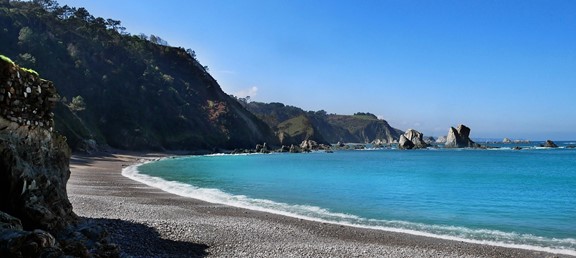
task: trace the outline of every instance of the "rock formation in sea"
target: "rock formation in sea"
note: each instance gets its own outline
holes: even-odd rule
[[[59,97],[52,83],[39,78],[36,72],[21,68],[6,58],[1,58],[0,63],[0,235],[0,257],[60,257],[65,255],[83,257],[90,255],[107,257],[119,255],[118,248],[108,242],[106,231],[100,227],[81,219],[73,213],[72,206],[67,197],[66,184],[70,176],[69,163],[71,153],[65,138],[53,130],[53,108]]]
[[[430,145],[436,143],[436,139],[434,137],[430,136],[425,136],[423,139],[425,143],[429,144]]]
[[[447,137],[448,136],[441,136],[437,138],[435,142],[436,143],[442,144],[446,143]]]
[[[423,134],[413,129],[408,129],[405,133],[401,135],[399,140],[398,147],[401,149],[419,149],[428,147],[428,145],[423,139]]]
[[[556,144],[551,140],[546,140],[546,142],[545,143],[540,145],[542,147],[552,148],[556,148],[558,147],[557,144]]]
[[[480,147],[480,145],[476,143],[469,138],[470,133],[471,129],[464,125],[460,124],[457,128],[451,127],[448,132],[446,139],[445,148],[473,148]]]

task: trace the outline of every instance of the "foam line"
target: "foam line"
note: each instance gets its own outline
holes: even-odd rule
[[[256,199],[241,195],[232,195],[217,189],[201,188],[179,182],[171,181],[139,173],[138,166],[155,161],[143,160],[142,163],[125,167],[122,171],[122,175],[128,178],[179,196],[198,199],[203,201],[270,213],[314,221],[362,228],[382,230],[436,238],[512,248],[516,248],[570,255],[576,256],[576,250],[567,249],[576,247],[576,239],[569,238],[563,239],[553,239],[524,234],[510,233],[487,229],[475,230],[462,227],[431,225],[401,221],[390,221],[361,218],[355,215],[332,212],[324,208],[306,205],[293,205],[261,199]]]

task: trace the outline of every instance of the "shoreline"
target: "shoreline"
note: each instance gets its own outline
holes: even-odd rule
[[[573,257],[568,255],[551,253],[544,251],[521,249],[458,241],[419,235],[321,222],[212,203],[172,194],[130,179],[121,175],[123,168],[147,160],[167,157],[171,154],[146,154],[131,152],[118,152],[113,154],[85,155],[74,155],[71,160],[71,168],[72,174],[68,183],[68,195],[78,216],[92,218],[99,221],[111,231],[112,242],[117,243],[128,255],[137,256],[203,257],[207,256],[264,257],[276,256],[385,257],[428,257],[432,256],[453,257]],[[136,230],[145,235],[148,248],[142,250],[140,241],[142,237],[131,237],[126,232]]]

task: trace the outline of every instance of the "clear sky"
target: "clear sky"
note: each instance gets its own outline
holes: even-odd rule
[[[323,109],[329,113],[350,114],[357,112],[371,112],[388,121],[393,126],[403,130],[413,128],[431,136],[445,135],[449,127],[462,123],[472,128],[472,137],[492,138],[576,140],[576,0],[455,0],[451,1],[379,0],[169,0],[158,1],[140,0],[59,0],[59,4],[86,8],[92,15],[120,20],[130,34],[154,34],[166,40],[170,45],[194,49],[199,61],[208,67],[225,92],[239,96],[249,95],[253,101],[284,103],[315,111]]]

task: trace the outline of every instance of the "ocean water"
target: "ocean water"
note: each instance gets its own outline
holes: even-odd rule
[[[516,150],[503,148],[484,150],[460,149],[434,149],[403,151],[392,149],[378,149],[358,151],[337,151],[333,153],[232,155],[193,156],[168,159],[127,168],[122,173],[126,176],[172,193],[208,201],[313,220],[473,242],[555,252],[576,255],[576,149],[564,148],[557,149],[531,148]]]

